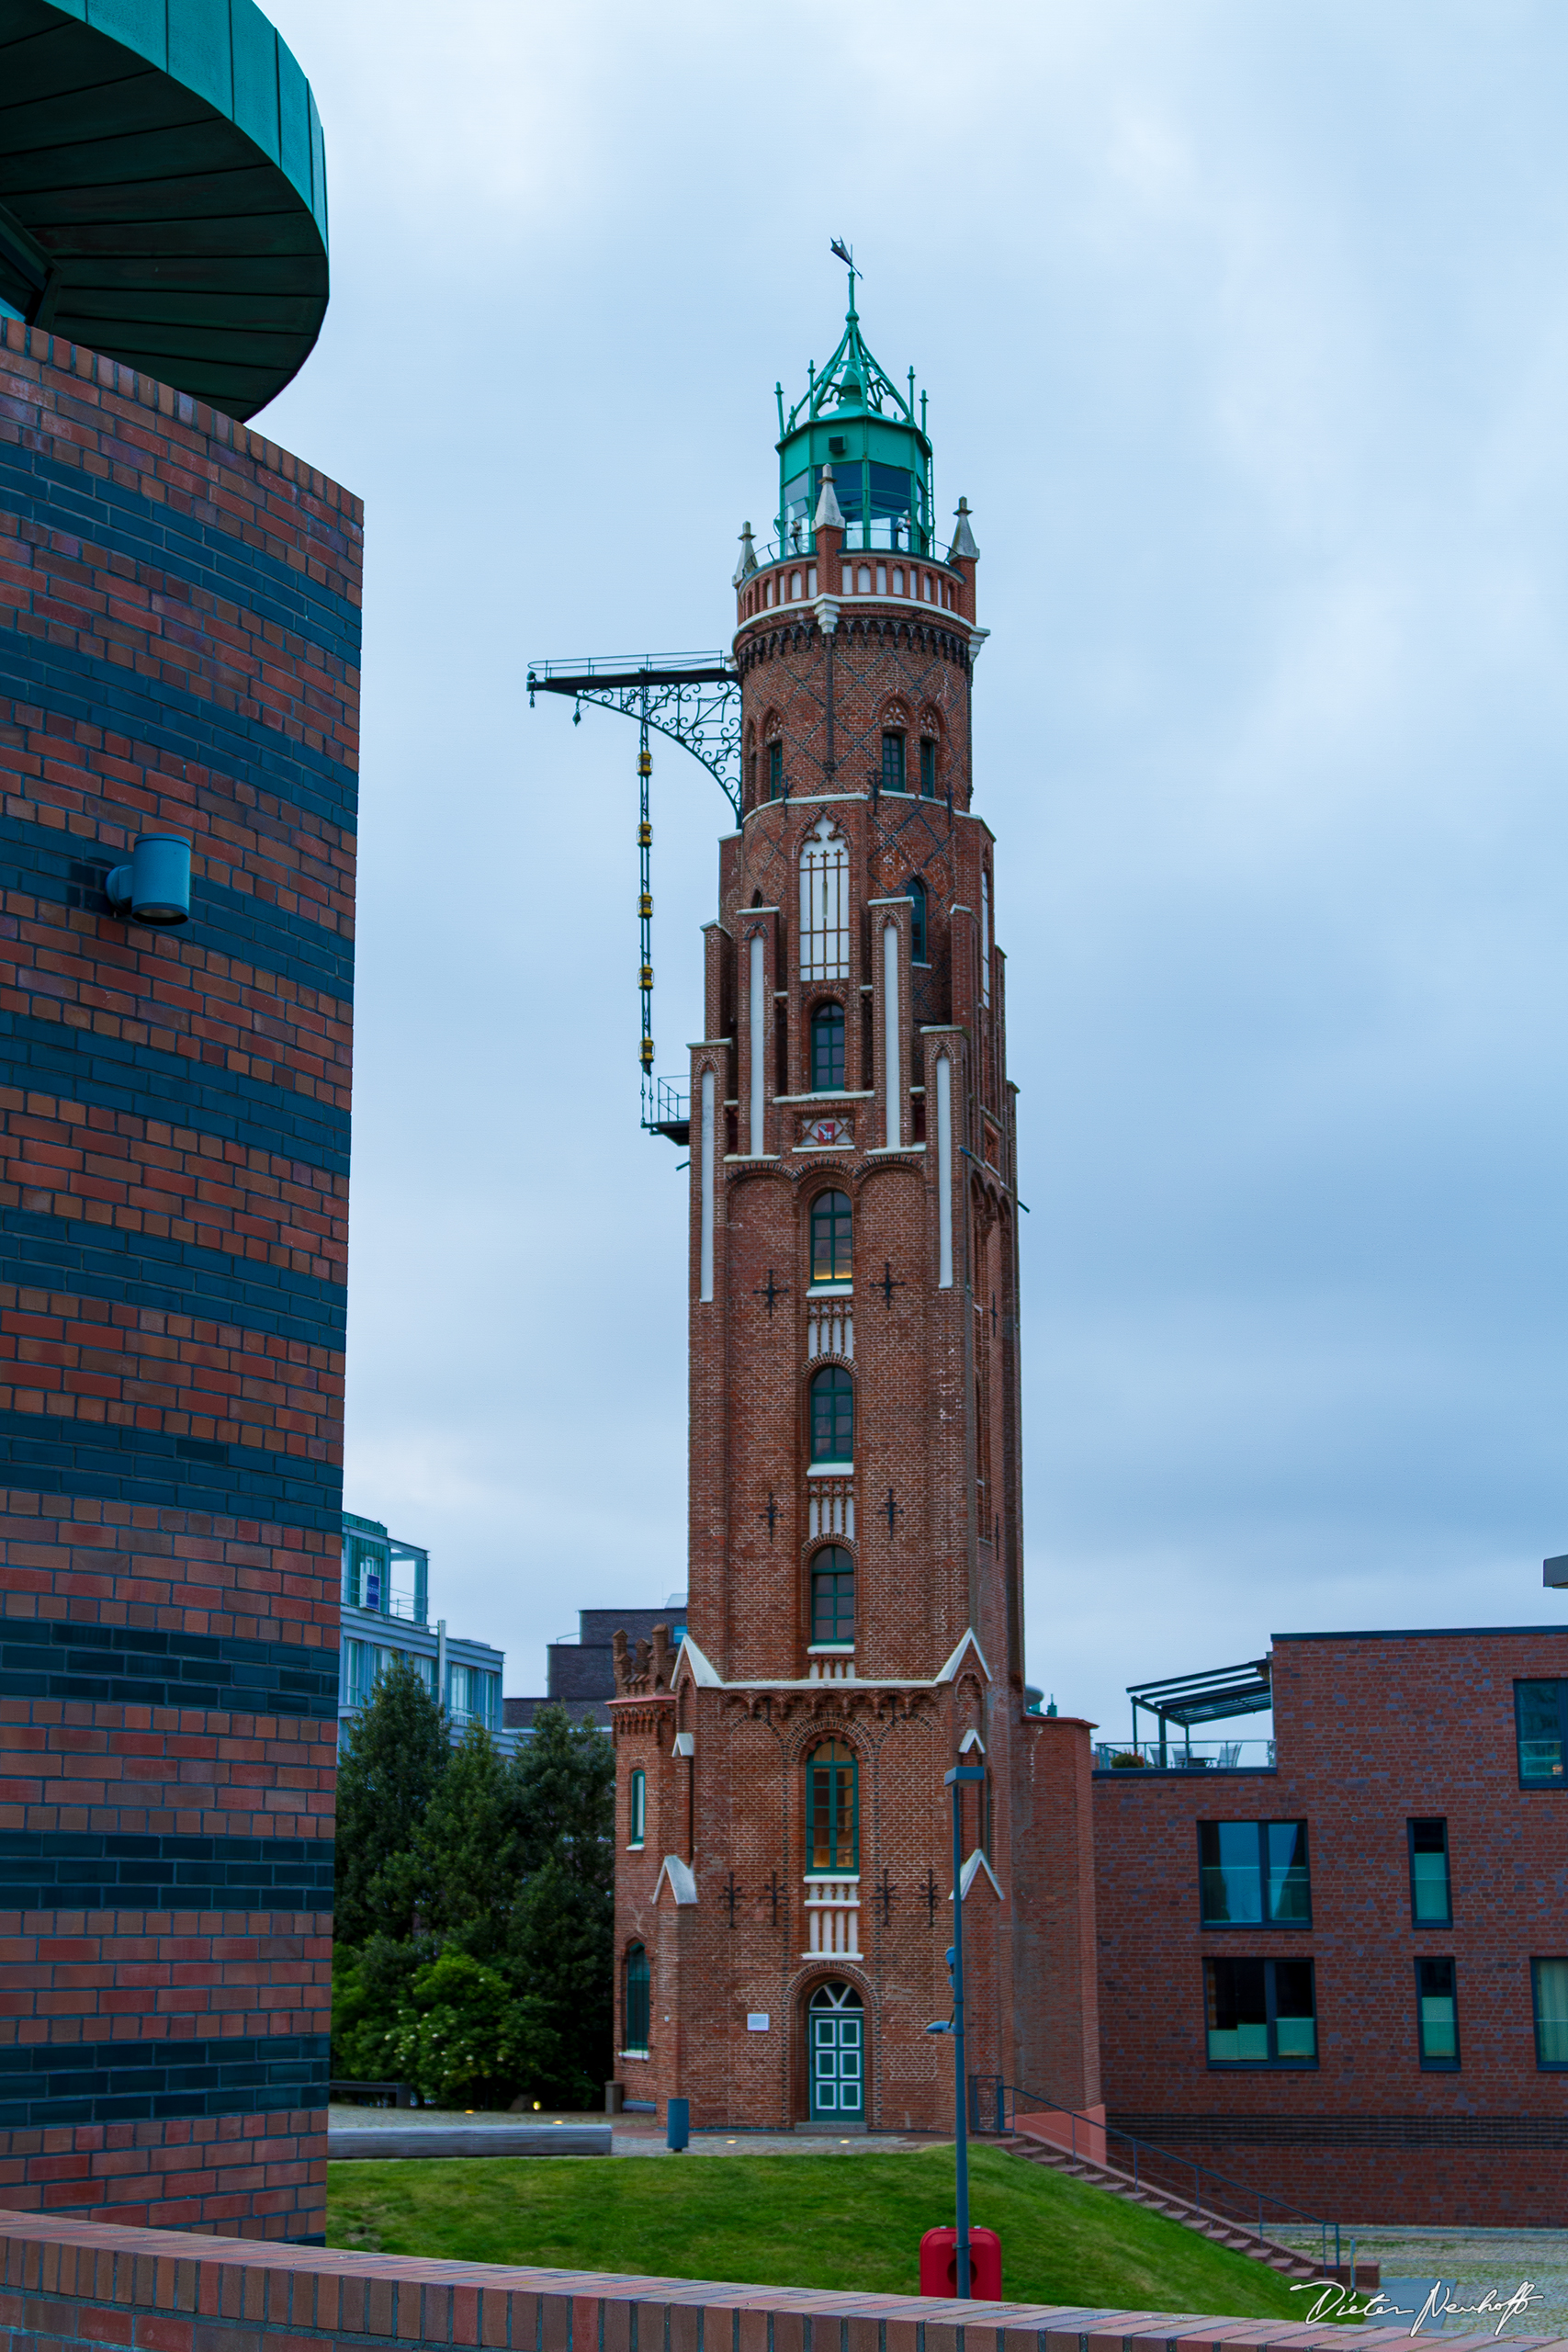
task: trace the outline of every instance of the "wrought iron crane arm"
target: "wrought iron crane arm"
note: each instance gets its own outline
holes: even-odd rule
[[[649,655],[639,661],[610,658],[531,662],[525,678],[531,708],[539,690],[574,699],[574,724],[585,701],[638,720],[639,820],[638,824],[641,1027],[642,1125],[683,1145],[689,1141],[689,1107],[679,1085],[653,1078],[651,913],[650,729],[683,746],[710,771],[727,796],[738,824],[741,817],[740,684],[730,660],[720,652]]]
[[[628,659],[607,658],[530,662],[526,681],[531,707],[539,690],[618,712],[681,744],[707,768],[724,791],[739,824],[741,815],[740,684],[730,658],[719,652],[695,652]]]

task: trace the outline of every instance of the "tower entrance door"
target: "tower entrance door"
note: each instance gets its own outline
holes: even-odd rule
[[[821,1984],[812,1996],[808,2009],[809,2117],[812,2121],[864,2121],[864,2013],[861,1996],[852,1985],[839,1979]]]

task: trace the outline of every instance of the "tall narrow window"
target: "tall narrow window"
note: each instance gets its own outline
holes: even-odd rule
[[[852,1557],[843,1545],[829,1545],[818,1551],[811,1559],[811,1641],[814,1645],[854,1643],[854,1577]]]
[[[841,1741],[830,1741],[814,1750],[807,1760],[807,1848],[809,1873],[833,1875],[858,1871],[858,1774],[854,1751]]]
[[[926,887],[919,876],[912,876],[906,887],[911,908],[911,959],[916,965],[928,963],[927,931],[928,903]]]
[[[885,792],[901,794],[906,791],[906,752],[905,737],[900,731],[884,731],[882,738],[882,788]]]
[[[1565,1717],[1568,1713],[1568,1682],[1555,1680],[1516,1682],[1518,1777],[1523,1786],[1561,1788],[1568,1784],[1564,1770]]]
[[[1446,1819],[1420,1819],[1408,1822],[1412,1917],[1415,1925],[1450,1925],[1452,1917],[1447,1825]]]
[[[646,1947],[637,1942],[626,1950],[624,1965],[624,1995],[623,2014],[625,2037],[624,2049],[626,2053],[647,2054],[649,2044],[649,1968]]]
[[[748,754],[748,775],[749,798],[752,805],[756,805],[758,787],[758,763],[756,752],[752,750]]]
[[[811,1054],[811,1091],[815,1092],[842,1091],[845,1081],[845,1014],[842,1007],[835,1002],[818,1006],[812,1015],[810,1028]]]
[[[804,980],[846,978],[849,975],[848,856],[846,842],[834,832],[830,818],[823,816],[807,837],[801,854],[801,976]]]
[[[846,1282],[851,1278],[852,1268],[852,1213],[849,1197],[839,1190],[829,1190],[815,1196],[810,1212],[811,1280],[813,1283]]]
[[[1544,2070],[1568,2069],[1568,1958],[1533,1959],[1531,1964],[1538,2069]]]
[[[934,800],[937,797],[937,745],[934,739],[927,737],[921,739],[919,748],[920,797]]]
[[[634,1770],[630,1777],[628,1795],[628,1847],[637,1848],[644,1846],[646,1831],[646,1774],[639,1769]]]
[[[1208,2060],[1211,2066],[1298,2066],[1316,2064],[1315,2020],[1312,1961],[1211,1958],[1204,1961]]]
[[[1419,2056],[1423,2069],[1452,2071],[1459,2067],[1455,1963],[1451,1958],[1421,1959],[1416,1962]]]
[[[828,1366],[815,1374],[810,1385],[811,1464],[852,1466],[854,1449],[854,1392],[851,1374],[840,1366]]]
[[[768,797],[771,801],[782,797],[784,784],[783,750],[782,740],[774,739],[767,745],[768,765]]]
[[[991,917],[989,870],[982,869],[980,880],[981,900],[981,960],[980,985],[982,1008],[989,1007],[991,1000]]]

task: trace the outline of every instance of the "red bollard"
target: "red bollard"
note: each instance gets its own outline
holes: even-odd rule
[[[960,2291],[957,2283],[957,2232],[952,2226],[927,2231],[921,2238],[919,2252],[919,2294],[929,2297],[956,2297]],[[1002,2271],[1000,2241],[996,2232],[973,2224],[970,2230],[970,2297],[980,2300],[998,2301],[1002,2300]]]

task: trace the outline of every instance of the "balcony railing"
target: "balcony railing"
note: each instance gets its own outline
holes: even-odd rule
[[[1093,1768],[1096,1771],[1214,1771],[1277,1769],[1275,1741],[1264,1738],[1193,1742],[1168,1736],[1164,1744],[1156,1739],[1094,1743]]]

